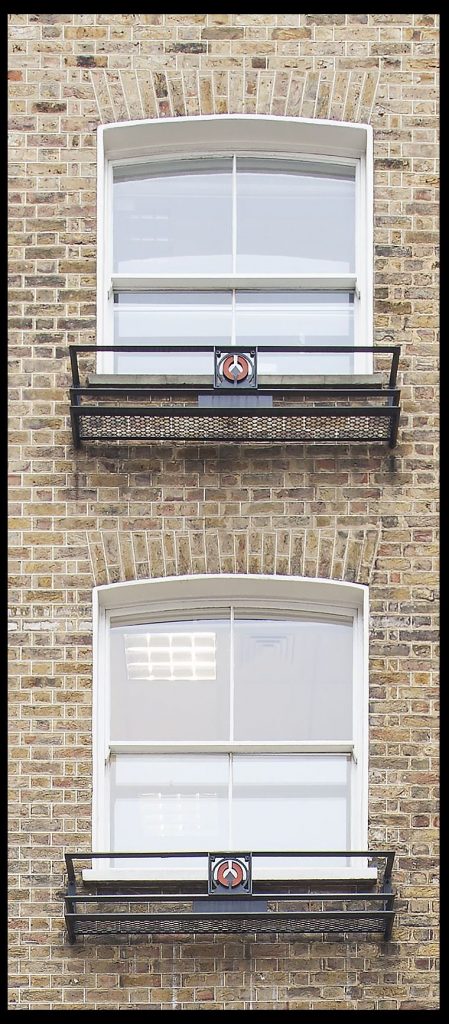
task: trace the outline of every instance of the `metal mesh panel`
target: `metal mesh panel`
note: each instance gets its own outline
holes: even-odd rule
[[[325,442],[342,441],[384,441],[389,439],[391,427],[390,416],[378,415],[374,409],[369,415],[358,415],[348,409],[348,413],[330,416],[325,414],[309,416],[290,413],[286,416],[254,415],[242,417],[235,414],[231,416],[172,416],[168,415],[153,416],[150,410],[144,415],[109,415],[106,409],[103,414],[89,414],[83,409],[79,415],[80,440],[111,440],[148,441],[155,440],[234,441],[238,440],[258,442],[311,441]]]
[[[141,921],[76,921],[75,928],[77,935],[112,935],[116,934],[137,935],[194,933],[213,934],[226,933],[230,934],[255,933],[275,934],[280,933],[298,934],[355,933],[361,934],[383,933],[385,927],[384,920],[380,917],[328,919],[282,918],[273,914],[273,922],[266,919],[261,920],[255,917],[235,919],[226,918],[216,915],[211,918],[188,918],[181,915],[171,915],[164,919],[152,922],[147,920]]]

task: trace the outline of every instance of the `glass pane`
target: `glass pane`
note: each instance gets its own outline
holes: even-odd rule
[[[315,850],[346,850],[350,848],[350,760],[346,755],[294,755],[274,754],[270,755],[233,756],[232,844],[234,849],[294,851]],[[327,866],[342,865],[344,859],[329,859],[325,862]],[[311,861],[295,861],[290,862],[296,867],[311,865]],[[281,866],[281,861],[272,860],[272,866]],[[263,866],[258,859],[257,866]]]
[[[226,848],[228,823],[228,759],[226,755],[207,754],[175,755],[114,755],[111,764],[111,849],[119,851],[203,851]],[[115,866],[138,868],[138,862],[117,862]],[[151,860],[144,865],[151,869]],[[191,864],[186,861],[184,869]]]
[[[230,626],[228,620],[211,619],[205,620],[190,620],[111,628],[111,740],[204,740],[227,739],[229,735]]]
[[[237,343],[241,345],[267,345],[274,346],[303,345],[354,345],[354,297],[352,293],[330,292],[241,292],[236,295],[236,327]],[[333,354],[323,353],[258,353],[258,374],[282,373],[313,374],[333,374],[352,373],[354,369],[354,357],[352,353]]]
[[[347,273],[355,270],[355,169],[337,165],[288,161],[278,161],[273,165],[268,161],[237,158],[237,271],[241,273]]]
[[[185,161],[181,164],[114,168],[113,203],[113,264],[115,273],[141,274],[208,273],[229,272],[232,268],[232,158],[225,159]]]
[[[207,344],[227,347],[230,343],[232,327],[232,292],[121,292],[116,294],[114,305],[114,343],[136,345],[179,345],[180,349],[187,345]],[[213,353],[180,353],[115,353],[115,372],[130,373],[213,374]]]
[[[352,739],[353,630],[350,622],[326,622],[272,619],[236,619],[234,639],[235,717],[235,738],[239,740],[327,740]]]

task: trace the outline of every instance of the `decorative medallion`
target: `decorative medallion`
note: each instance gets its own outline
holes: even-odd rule
[[[252,889],[251,864],[251,854],[236,855],[232,854],[222,855],[209,854],[209,868],[208,889],[209,893],[222,894],[251,893]]]
[[[241,351],[237,349],[226,352],[215,348],[215,387],[225,388],[242,386],[243,387],[256,387],[256,353],[254,350],[246,351]]]

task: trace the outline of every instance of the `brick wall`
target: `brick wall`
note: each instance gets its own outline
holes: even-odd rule
[[[10,1007],[18,1009],[436,1009],[437,690],[435,677],[437,586],[437,71],[438,21],[436,14],[186,15],[16,14],[9,17],[10,213],[10,742]],[[400,898],[393,940],[387,948],[369,938],[280,940],[230,938],[107,942],[67,945],[62,920],[63,849],[91,848],[91,589],[95,583],[157,575],[203,571],[299,573],[370,582],[370,843],[396,847],[399,855],[395,878]],[[68,343],[95,343],[96,200],[96,127],[109,121],[215,112],[265,113],[371,122],[375,141],[375,343],[392,339],[402,345],[403,410],[396,453],[374,446],[265,448],[137,447],[73,452],[68,414]]]

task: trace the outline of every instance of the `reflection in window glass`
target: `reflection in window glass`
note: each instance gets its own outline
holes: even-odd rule
[[[349,273],[355,268],[355,170],[341,165],[321,164],[278,160],[274,165],[260,160],[237,158],[237,271],[241,273]]]
[[[146,626],[112,627],[111,632],[111,738],[122,740],[216,740],[229,738],[230,625],[224,620],[205,620],[156,623]]]
[[[111,629],[111,738],[119,740],[256,740],[351,740],[353,733],[353,620],[327,620],[242,617],[242,612],[237,608],[232,626],[229,611],[223,611],[223,618],[170,621],[138,626],[116,626]],[[230,717],[231,706],[233,710],[232,728]],[[231,647],[233,651],[233,665],[231,669]]]
[[[355,168],[348,165],[319,162],[236,157],[236,208],[235,235],[233,239],[233,157],[115,167],[113,190],[113,267],[115,273],[187,274],[192,273],[350,273],[355,267]],[[236,266],[232,261],[236,250]]]
[[[274,755],[233,756],[233,835],[237,848],[244,849],[303,850],[348,849],[350,832],[350,759],[343,755]]]
[[[179,273],[224,273],[232,270],[232,158],[211,160],[188,161],[170,166],[158,164],[114,168],[113,203],[113,265],[115,273],[139,274],[144,273],[166,274]]]
[[[354,344],[354,306],[352,293],[339,292],[248,292],[236,293],[236,340],[239,345],[257,346],[314,345],[322,346],[331,345],[350,346]],[[335,374],[352,372],[354,356],[350,353],[335,354],[323,353],[260,353],[258,355],[258,373],[308,373]]]
[[[344,755],[270,754],[266,755],[184,754],[123,755],[113,755],[111,782],[111,849],[160,852],[231,849],[300,851],[329,849],[329,835],[334,849],[347,849],[350,844],[350,759]],[[276,861],[266,863],[258,862],[259,868],[274,866]],[[135,867],[135,862],[122,862],[121,867]],[[326,866],[334,866],[330,859]],[[303,861],[302,866],[313,862]]]
[[[123,755],[113,756],[111,786],[112,849],[141,851],[190,850],[218,849],[227,843],[228,761],[226,755],[203,754],[183,755]],[[121,867],[136,867],[135,862],[122,862]]]
[[[125,654],[128,681],[142,680],[147,681],[177,680],[196,681],[201,679],[216,680],[216,633],[156,633],[148,632],[141,634],[124,634]]]
[[[226,347],[230,345],[232,330],[232,292],[176,292],[167,292],[116,293],[114,307],[114,342],[118,345],[176,345],[181,349],[186,346],[206,344]],[[123,373],[206,373],[213,374],[213,353],[155,353],[144,354],[124,352],[115,354],[115,371]]]
[[[120,292],[116,294],[114,306],[114,340],[117,345],[155,345],[155,353],[115,353],[115,371],[125,373],[213,373],[213,353],[160,353],[156,351],[158,345],[186,346],[207,344],[225,348],[234,342],[239,345],[336,345],[349,346],[354,344],[354,306],[352,294],[339,292],[249,292]],[[325,353],[260,353],[258,359],[259,373],[348,373],[352,371],[354,356],[350,353],[343,353],[339,356]]]
[[[352,624],[348,622],[323,622],[300,620],[236,619],[234,626],[235,734],[237,739],[272,740],[327,740],[352,739],[352,683],[353,669]]]

